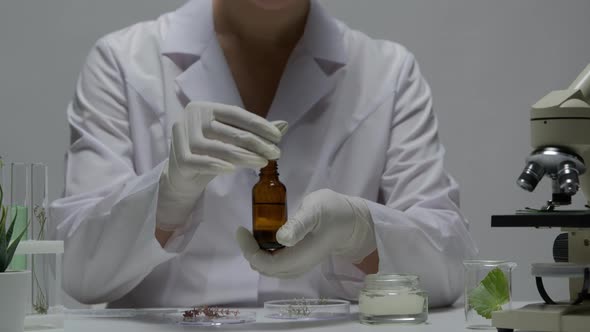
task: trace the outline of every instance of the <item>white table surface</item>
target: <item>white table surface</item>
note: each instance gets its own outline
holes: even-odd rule
[[[241,309],[241,311],[257,311],[257,319],[255,323],[217,327],[183,326],[176,324],[148,320],[137,317],[95,317],[84,315],[83,311],[78,312],[72,311],[66,316],[65,327],[65,332],[116,332],[120,331],[131,332],[187,331],[191,330],[198,331],[275,331],[283,330],[288,331],[328,332],[367,331],[375,332],[384,331],[409,332],[451,332],[474,331],[465,328],[464,308],[459,304],[449,308],[431,310],[429,314],[428,323],[415,325],[391,325],[369,326],[358,323],[357,306],[352,306],[350,311],[355,312],[348,319],[335,321],[304,322],[306,321],[293,322],[265,319],[262,310],[252,309]],[[512,303],[517,307],[523,305],[518,303]]]

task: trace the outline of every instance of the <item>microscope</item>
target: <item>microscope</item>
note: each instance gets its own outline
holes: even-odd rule
[[[590,158],[590,65],[589,65],[566,90],[553,91],[533,105],[530,115],[532,152],[526,160],[526,166],[516,181],[519,187],[532,192],[543,177],[548,177],[552,183],[552,198],[539,209],[527,209],[519,211],[512,215],[492,215],[492,227],[530,227],[541,228],[558,227],[564,232],[555,239],[553,250],[555,262],[532,264],[531,272],[535,279],[539,293],[544,302],[527,305],[518,309],[493,312],[492,317],[492,325],[500,332],[511,332],[515,330],[558,332],[590,332],[590,202],[590,172],[586,172]],[[543,277],[555,277],[568,278],[570,292],[568,300],[557,302],[550,298],[543,285]],[[569,210],[560,208],[571,204],[572,198],[581,189],[587,202],[585,209],[577,210]]]

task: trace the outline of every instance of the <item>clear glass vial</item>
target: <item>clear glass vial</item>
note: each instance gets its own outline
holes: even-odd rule
[[[398,323],[408,323],[413,324],[425,322],[428,316],[428,300],[427,293],[419,288],[419,279],[416,275],[393,274],[372,274],[365,277],[365,286],[361,291],[359,297],[359,318],[361,323],[371,325]]]

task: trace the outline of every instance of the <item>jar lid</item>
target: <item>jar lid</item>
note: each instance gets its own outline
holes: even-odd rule
[[[407,274],[370,274],[365,277],[365,287],[373,289],[388,289],[411,288],[417,288],[419,284],[419,277],[415,275]]]

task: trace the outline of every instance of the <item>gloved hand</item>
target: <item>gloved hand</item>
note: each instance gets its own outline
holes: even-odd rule
[[[208,102],[193,102],[186,106],[182,119],[173,125],[173,135],[168,162],[161,175],[160,180],[156,221],[159,229],[170,231],[180,228],[185,224],[193,209],[195,203],[210,181],[217,175],[232,172],[239,166],[257,170],[265,166],[269,160],[280,158],[280,150],[277,146],[287,125],[285,121],[270,122],[259,116],[238,107]]]
[[[240,227],[237,232],[237,240],[244,256],[249,262],[252,268],[264,275],[282,278],[287,278],[300,276],[327,259],[331,255],[341,256],[353,263],[359,263],[376,249],[376,242],[371,214],[365,202],[360,198],[346,196],[327,189],[323,189],[307,195],[293,217],[288,220],[279,230],[276,235],[277,241],[287,247],[271,253],[261,249],[252,235],[247,229]]]

